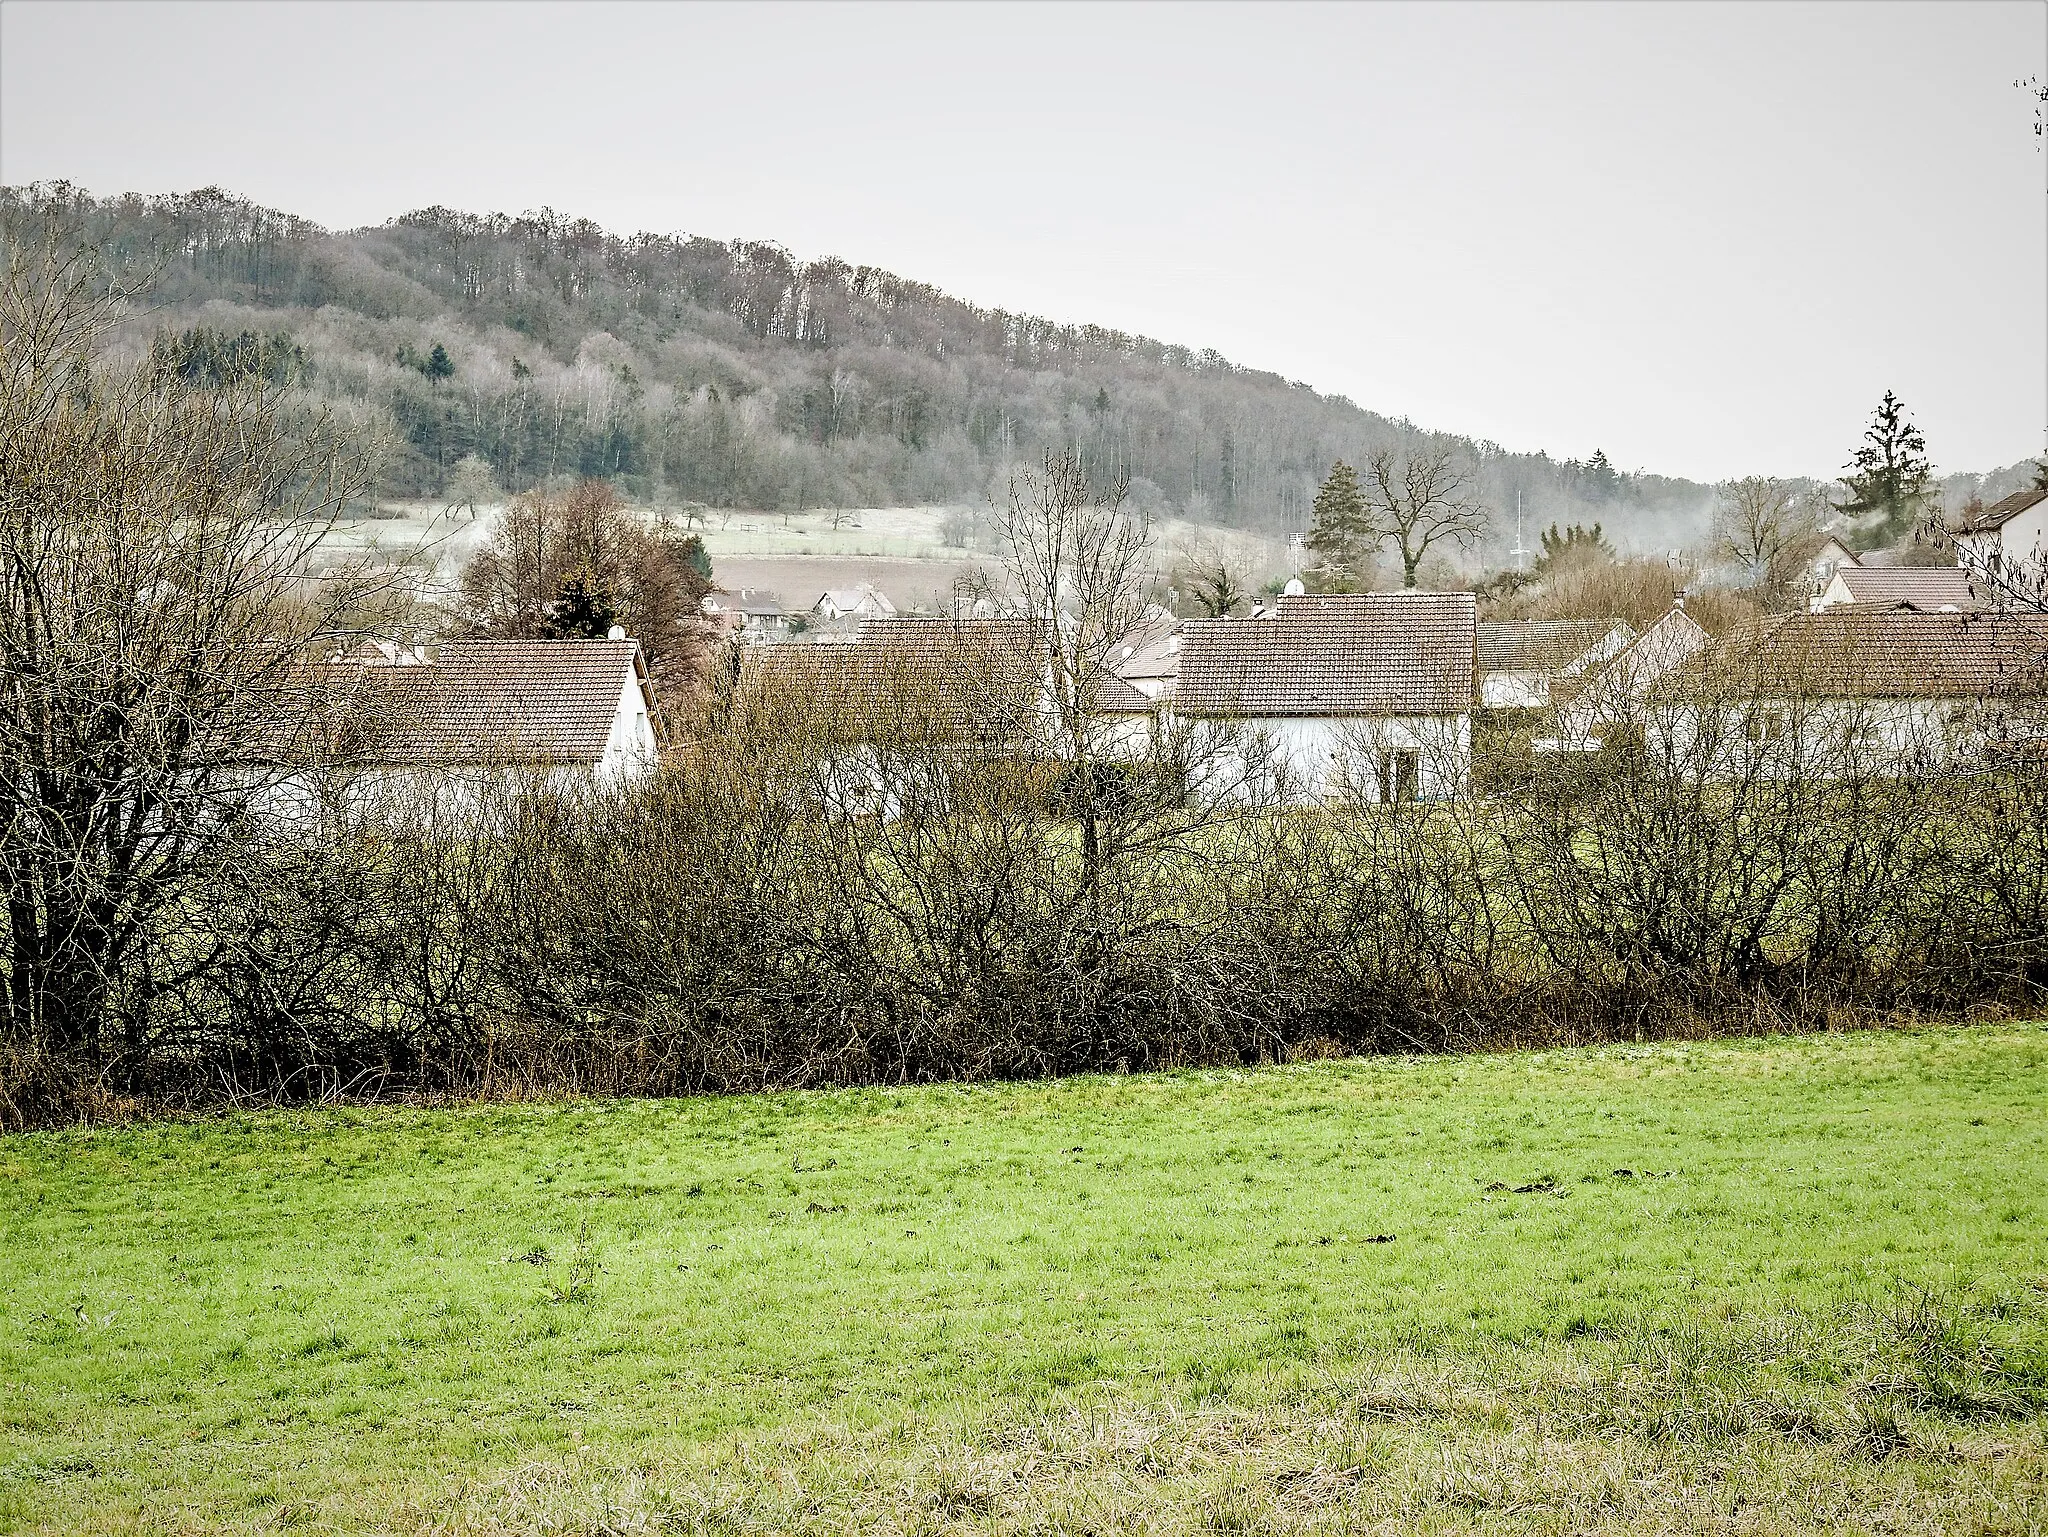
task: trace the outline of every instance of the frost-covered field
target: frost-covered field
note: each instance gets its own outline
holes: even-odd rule
[[[723,509],[636,508],[649,519],[660,517],[703,538],[722,588],[767,588],[793,608],[807,608],[827,589],[872,582],[903,610],[936,607],[963,574],[992,560],[990,553],[948,541],[961,533],[970,509],[926,506],[824,510],[784,513]],[[502,506],[456,511],[437,501],[378,503],[374,515],[339,521],[323,546],[330,566],[363,561],[415,571],[426,598],[446,595],[463,565],[489,536]],[[1153,527],[1156,563],[1163,578],[1182,564],[1219,559],[1252,586],[1295,568],[1282,541],[1171,520]],[[984,509],[979,544],[992,543]]]

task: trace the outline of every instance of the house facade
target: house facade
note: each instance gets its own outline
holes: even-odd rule
[[[1651,694],[1664,679],[1709,646],[1708,633],[1683,610],[1682,600],[1603,665],[1552,688],[1554,735],[1535,739],[1536,752],[1597,751],[1610,734],[1640,729]]]
[[[1768,620],[1730,635],[1671,685],[1659,713],[1668,748],[1720,773],[1812,778],[1903,774],[2048,745],[2048,615],[1847,605]]]
[[[707,615],[725,622],[730,632],[749,642],[772,642],[786,639],[790,633],[791,616],[775,593],[760,589],[742,588],[733,593],[715,592],[705,596],[701,604]]]
[[[1477,701],[1477,602],[1471,593],[1399,593],[1284,596],[1265,617],[1184,621],[1174,708],[1181,717],[1230,721],[1242,730],[1246,768],[1271,774],[1282,799],[1339,799],[1371,803],[1457,797],[1470,783],[1472,714]]]
[[[811,613],[826,624],[847,621],[861,622],[895,617],[898,611],[892,601],[873,584],[863,583],[854,587],[824,590],[812,606]]]
[[[1953,531],[1960,565],[1996,589],[2009,583],[2037,581],[2048,572],[2048,490],[2032,489],[2014,493],[1964,519]]]
[[[1817,595],[1824,591],[1839,571],[1859,567],[1859,557],[1837,536],[1829,535],[1821,547],[1809,560],[1806,567],[1806,588],[1809,595]]]
[[[1554,681],[1576,679],[1600,668],[1635,640],[1636,632],[1623,621],[1589,620],[1484,622],[1477,624],[1477,655],[1481,680],[1480,703],[1489,709],[1539,709],[1549,705]]]

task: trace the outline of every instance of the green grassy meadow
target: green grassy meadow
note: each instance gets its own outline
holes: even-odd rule
[[[1311,1063],[1272,1069],[707,1099],[280,1112],[0,1139],[0,1529],[31,1531],[1926,1531],[2048,1531],[2048,1026],[2000,1025],[1482,1056]]]

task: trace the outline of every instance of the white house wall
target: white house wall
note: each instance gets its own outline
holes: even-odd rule
[[[2009,520],[2003,530],[2003,547],[2009,560],[2040,562],[2048,556],[2048,501],[2044,501]]]
[[[600,782],[617,783],[634,778],[651,770],[658,759],[658,748],[651,720],[650,702],[635,668],[628,665],[621,695],[596,773]]]
[[[1489,708],[1539,708],[1548,704],[1550,675],[1544,672],[1494,671],[1483,674],[1481,694],[1482,704]]]
[[[1992,741],[2028,733],[2026,723],[2010,720],[1999,706],[1980,699],[1761,699],[1720,707],[1673,706],[1652,713],[1647,732],[1654,753],[1673,766],[1726,778],[1760,775],[1767,778],[1825,780],[1846,777],[1885,777],[1978,760]],[[1711,718],[1716,728],[1710,741],[1702,739],[1702,725]]]
[[[1957,541],[1959,563],[1966,569],[1985,570],[1994,557],[2011,575],[2048,570],[2048,501],[2043,501],[2010,519],[1997,529],[1960,536]]]
[[[1247,759],[1264,759],[1283,773],[1289,797],[1296,800],[1341,799],[1377,803],[1382,797],[1378,766],[1381,753],[1416,752],[1419,796],[1432,801],[1462,796],[1469,781],[1471,754],[1471,716],[1452,717],[1253,717],[1243,720]]]

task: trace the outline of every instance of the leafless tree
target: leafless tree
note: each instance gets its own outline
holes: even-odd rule
[[[1048,454],[1039,466],[1013,475],[1006,501],[994,506],[1006,606],[1029,620],[1044,649],[1051,729],[1047,745],[1062,763],[1080,823],[1082,860],[1090,885],[1105,856],[1103,809],[1118,752],[1097,701],[1116,647],[1141,626],[1152,581],[1148,524],[1124,511],[1129,479],[1121,475],[1097,489],[1077,454]]]
[[[711,586],[699,541],[660,520],[651,525],[634,516],[607,481],[587,480],[560,494],[530,491],[511,500],[461,574],[458,601],[460,623],[472,632],[497,638],[602,637],[616,621],[641,643],[664,692],[693,688],[708,642],[700,602]]]
[[[491,466],[477,455],[464,456],[453,468],[448,486],[446,511],[450,516],[459,511],[465,511],[473,522],[481,508],[497,503],[503,497]]]
[[[95,256],[51,231],[41,243],[12,246],[0,291],[0,793],[0,888],[6,900],[7,1023],[54,1054],[91,1062],[111,1043],[110,1027],[142,1028],[152,992],[211,960],[204,938],[212,888],[238,878],[238,847],[250,811],[325,755],[319,661],[346,614],[363,609],[364,584],[348,576],[311,580],[309,562],[338,509],[366,483],[367,459],[360,442],[256,379],[193,388],[148,369],[103,367],[95,349],[130,297],[109,284]]]
[[[1759,589],[1780,599],[1791,591],[1823,540],[1815,507],[1791,483],[1771,477],[1753,476],[1723,482],[1717,489],[1714,531],[1718,550],[1739,564]]]
[[[1420,563],[1431,548],[1445,539],[1466,547],[1483,534],[1488,526],[1488,511],[1478,497],[1473,476],[1450,445],[1420,445],[1404,451],[1388,448],[1375,449],[1367,458],[1363,492],[1372,520],[1381,528],[1381,537],[1394,545],[1402,559],[1404,586],[1414,588]]]

